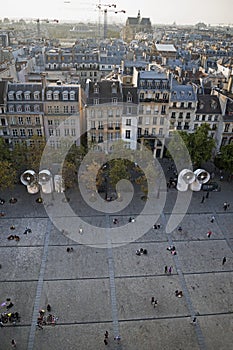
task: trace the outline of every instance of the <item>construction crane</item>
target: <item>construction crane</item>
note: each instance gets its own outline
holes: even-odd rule
[[[47,23],[54,22],[58,23],[60,21],[56,19],[53,20],[43,19],[36,18],[38,19],[34,20],[35,22],[36,20],[37,26],[37,34],[39,39],[41,35],[41,32],[40,23],[43,22]]]
[[[126,11],[124,10],[115,11],[111,10],[104,9],[104,39],[108,38],[107,37],[107,24],[108,26],[107,21],[107,15],[108,11],[110,12],[114,12],[115,14],[120,13],[126,13]]]
[[[99,0],[99,4],[97,5],[96,5],[99,10],[99,37],[101,37],[100,30],[101,25],[100,24],[100,17],[102,10],[104,14],[104,32],[103,36],[105,40],[107,37],[107,29],[108,25],[107,20],[107,13],[110,12],[114,12],[115,14],[120,13],[126,13],[126,11],[124,10],[116,10],[116,4],[103,4],[102,5],[101,0]],[[114,8],[115,10],[110,9],[110,11],[109,8]]]

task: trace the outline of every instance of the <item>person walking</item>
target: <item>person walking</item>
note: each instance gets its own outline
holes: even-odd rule
[[[172,269],[172,266],[170,266],[168,270],[168,272],[171,276]]]
[[[207,234],[207,236],[209,239],[212,234],[212,231],[208,231]]]
[[[167,264],[164,269],[164,273],[167,274],[168,270]]]
[[[224,211],[225,211],[229,208],[229,204],[226,202],[224,202],[223,207]]]
[[[205,199],[205,198],[204,194],[201,201],[201,203],[204,203]]]
[[[226,262],[226,257],[224,257],[222,261],[222,265],[224,265]]]
[[[16,348],[16,344],[17,345],[15,340],[13,339],[12,338],[11,343],[12,348]]]
[[[108,345],[108,342],[106,338],[104,340],[104,344],[107,345]]]
[[[206,199],[210,198],[209,197],[209,191],[207,191],[206,195]]]
[[[213,223],[214,223],[215,219],[215,218],[214,214],[211,218],[210,222]]]
[[[151,305],[153,305],[155,301],[155,298],[153,296],[151,299]]]

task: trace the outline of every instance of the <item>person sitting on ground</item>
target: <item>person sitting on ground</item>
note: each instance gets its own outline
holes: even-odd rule
[[[16,235],[15,234],[14,239],[17,241],[21,240],[20,239],[20,237]]]
[[[136,250],[136,255],[139,255],[137,256],[141,255],[140,250]]]
[[[113,224],[117,224],[118,223],[118,219],[116,218],[113,219]]]
[[[147,249],[144,249],[143,252],[143,254],[147,255]]]
[[[14,235],[9,235],[8,238],[8,240],[14,240]]]

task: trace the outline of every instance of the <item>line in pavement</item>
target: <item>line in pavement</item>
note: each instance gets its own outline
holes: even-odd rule
[[[188,308],[192,319],[196,316],[196,312],[194,310],[192,303],[191,298],[189,294],[185,279],[182,270],[181,265],[179,259],[177,255],[173,256],[176,268],[182,287],[183,293],[185,297]],[[195,326],[196,333],[199,346],[200,350],[205,350],[206,346],[204,341],[204,337],[200,326],[198,322],[197,322]],[[162,213],[161,216],[164,227],[166,227],[166,219],[164,213]],[[167,235],[169,245],[174,245],[173,241],[170,235],[168,233]]]
[[[51,232],[51,227],[52,227],[50,219],[47,219],[47,224],[44,242],[44,246],[39,275],[37,286],[36,295],[35,299],[34,306],[30,331],[27,350],[33,350],[37,321],[38,316],[38,312],[40,308],[40,301],[42,292],[44,276],[49,245],[50,236]]]

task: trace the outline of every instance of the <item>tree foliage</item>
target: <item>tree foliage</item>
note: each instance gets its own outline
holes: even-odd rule
[[[233,172],[233,143],[226,145],[221,147],[221,151],[220,156],[221,165],[223,168],[224,169],[228,171],[232,174]]]
[[[0,174],[0,189],[3,190],[5,189],[14,187],[14,185],[16,181],[16,171],[13,166],[9,161],[5,160],[3,161],[1,161]]]
[[[208,124],[203,124],[195,130],[195,132],[190,134],[183,131],[177,131],[174,135],[169,144],[169,149],[172,149],[172,153],[175,154],[176,162],[180,163],[180,162],[184,161],[185,157],[187,158],[187,150],[192,162],[196,166],[200,166],[202,162],[205,162],[211,159],[213,155],[213,151],[216,145],[215,141],[209,134],[210,128]],[[178,137],[181,137],[184,143],[185,149],[181,144]]]

